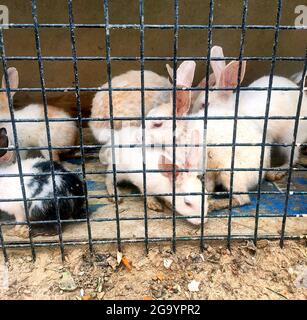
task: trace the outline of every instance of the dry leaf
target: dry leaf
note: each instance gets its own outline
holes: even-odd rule
[[[132,267],[130,262],[126,256],[123,256],[121,260],[121,261],[127,270],[128,271],[130,272],[132,269]]]
[[[162,272],[158,272],[156,276],[158,280],[163,281],[165,278],[164,274]]]

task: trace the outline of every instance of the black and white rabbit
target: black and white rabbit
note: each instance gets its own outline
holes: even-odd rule
[[[50,172],[50,161],[43,158],[35,158],[22,161],[22,168],[23,174],[35,174],[35,176],[25,176],[24,179],[25,190],[27,198],[48,198],[51,200],[35,200],[27,202],[30,221],[45,221],[56,220],[57,216],[53,190],[52,178]],[[56,175],[55,179],[57,192],[59,197],[80,197],[71,199],[59,199],[59,208],[60,218],[64,220],[69,219],[76,219],[84,217],[84,194],[81,179],[75,174],[71,173],[57,162],[54,162],[55,171],[68,174],[60,175]],[[5,128],[0,128],[0,200],[22,199],[22,193],[21,184],[19,176],[15,177],[3,177],[3,175],[14,174],[19,174],[17,163],[15,163],[15,153],[4,149],[9,147],[9,140]],[[26,222],[25,210],[23,201],[14,202],[10,201],[8,202],[0,202],[0,210],[16,218],[16,222]],[[21,237],[28,236],[27,228],[22,225],[17,225],[13,233]]]

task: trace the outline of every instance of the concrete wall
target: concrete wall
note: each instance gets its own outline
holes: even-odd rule
[[[58,28],[45,28],[40,31],[43,56],[67,56],[71,55],[70,35],[69,30]],[[33,29],[11,29],[4,31],[6,55],[11,56],[36,56]],[[105,56],[105,41],[103,29],[77,29],[76,33],[77,41],[77,53],[81,56]],[[145,56],[173,56],[173,30],[145,30]],[[178,56],[207,56],[207,30],[180,30]],[[139,56],[139,40],[140,36],[138,30],[111,30],[111,55],[116,56]],[[280,39],[278,50],[278,56],[304,56],[307,42],[307,30],[282,30],[280,34]],[[272,51],[274,30],[247,30],[246,37],[245,56],[270,56]],[[68,9],[66,0],[37,0],[39,23],[68,23]],[[46,83],[48,87],[64,87],[73,85],[73,66],[71,62],[49,62],[44,62]],[[271,25],[275,23],[277,7],[277,0],[249,0],[248,24],[260,24]],[[200,0],[180,0],[180,24],[208,24],[208,1]],[[139,0],[110,0],[110,23],[139,23]],[[173,23],[173,0],[145,0],[145,23],[152,24]],[[74,0],[75,23],[103,23],[103,0]],[[242,17],[242,0],[215,0],[214,24],[240,24]],[[105,62],[80,61],[78,64],[81,86],[90,87],[95,87],[106,81],[107,76]],[[235,56],[239,54],[240,30],[213,30],[213,44],[223,45],[226,56]],[[7,5],[10,11],[10,23],[32,23],[30,0],[2,0],[1,4]],[[20,72],[21,87],[39,87],[39,74],[37,62],[29,61],[10,61],[10,65],[16,66]],[[294,9],[297,5],[302,4],[304,0],[285,0],[283,6],[282,25],[293,25],[296,17]],[[268,72],[271,64],[264,62],[250,62],[248,65],[246,83]],[[276,73],[288,76],[302,68],[303,63],[282,61],[277,63]],[[74,104],[70,94],[58,95],[49,95],[51,103],[74,109]],[[119,74],[127,70],[140,67],[138,62],[112,62],[113,75]],[[17,104],[23,104],[28,101],[35,100],[40,100],[41,96],[37,94],[19,94],[15,95]],[[165,75],[165,62],[146,62],[145,67]],[[89,105],[93,93],[82,95],[83,110],[88,114]],[[195,82],[199,81],[205,69],[205,63],[199,62]]]

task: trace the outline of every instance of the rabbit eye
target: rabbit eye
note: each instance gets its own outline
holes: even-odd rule
[[[202,103],[201,107],[203,110],[206,106],[206,104],[204,103]],[[207,107],[211,106],[210,105],[209,101],[207,104]]]
[[[163,123],[161,122],[157,123],[154,123],[153,126],[155,128],[160,128],[161,127]]]
[[[192,207],[192,203],[190,202],[186,199],[184,199],[185,206],[186,204],[188,207]]]

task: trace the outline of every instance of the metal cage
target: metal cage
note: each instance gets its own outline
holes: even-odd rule
[[[306,200],[307,190],[292,190],[291,185],[293,172],[306,172],[307,168],[298,168],[293,165],[294,152],[299,121],[306,121],[307,118],[300,117],[300,113],[304,91],[304,80],[299,87],[300,96],[296,116],[291,118],[296,122],[293,134],[293,142],[285,147],[291,148],[291,159],[289,168],[284,169],[288,174],[284,190],[266,191],[261,190],[261,180],[266,170],[263,166],[265,146],[278,146],[266,143],[266,139],[272,90],[293,90],[293,88],[272,88],[273,77],[277,61],[300,61],[303,72],[302,79],[306,77],[307,65],[307,53],[302,57],[277,57],[280,30],[306,30],[306,27],[298,27],[287,25],[281,25],[282,0],[277,0],[275,25],[247,25],[248,0],[243,0],[241,25],[218,25],[213,23],[214,11],[214,0],[209,0],[209,23],[205,25],[184,25],[179,23],[179,0],[173,0],[173,24],[144,24],[144,0],[139,0],[139,24],[112,24],[109,19],[109,0],[104,0],[101,10],[101,24],[78,24],[74,23],[73,0],[67,0],[69,24],[39,24],[36,0],[31,0],[33,24],[21,24],[9,23],[6,28],[28,28],[34,30],[36,50],[36,57],[7,56],[5,50],[4,31],[0,28],[0,42],[2,66],[7,87],[6,91],[12,120],[1,120],[12,123],[15,148],[9,148],[16,151],[23,198],[8,201],[23,201],[27,220],[26,224],[29,228],[29,241],[5,241],[3,226],[17,224],[8,220],[0,223],[0,244],[4,256],[7,261],[9,248],[31,248],[34,260],[36,247],[59,246],[63,258],[65,245],[87,244],[92,253],[95,244],[116,243],[120,252],[124,243],[143,242],[147,251],[150,243],[162,242],[171,242],[174,252],[178,241],[199,241],[200,248],[203,249],[207,240],[226,240],[229,247],[234,240],[251,240],[256,243],[259,239],[276,239],[283,247],[285,239],[299,239],[303,235],[287,235],[285,231],[290,197],[294,195]],[[183,217],[176,217],[176,197],[175,179],[173,179],[172,206],[172,216],[163,215],[149,218],[147,210],[146,172],[146,138],[143,134],[141,145],[132,146],[143,150],[143,171],[134,171],[143,173],[144,195],[132,194],[118,195],[117,186],[114,190],[116,218],[97,218],[91,217],[89,202],[92,198],[99,199],[113,196],[89,194],[87,180],[91,174],[112,174],[115,186],[117,182],[117,172],[114,149],[126,146],[114,145],[114,120],[133,120],[137,118],[117,118],[113,116],[112,91],[117,90],[139,91],[142,99],[140,124],[144,130],[146,121],[144,94],[146,90],[170,90],[173,95],[173,128],[176,132],[176,92],[181,89],[176,88],[176,74],[177,64],[183,60],[205,61],[206,65],[205,77],[209,80],[212,42],[212,33],[214,29],[240,30],[241,34],[239,57],[226,57],[225,61],[234,60],[240,61],[240,70],[243,61],[269,61],[271,65],[269,86],[260,88],[240,88],[240,71],[238,77],[238,84],[235,90],[236,98],[232,147],[231,169],[223,169],[231,172],[231,187],[229,192],[214,192],[207,195],[229,196],[229,208],[227,214],[207,218],[227,219],[227,235],[206,235],[206,226],[204,222],[204,205],[202,209],[200,235],[177,236],[177,221]],[[53,184],[54,200],[57,205],[57,221],[30,221],[26,203],[33,200],[26,197],[20,150],[48,150],[51,161],[53,148],[50,138],[50,121],[69,121],[65,119],[49,119],[47,96],[48,92],[75,92],[77,100],[77,117],[70,119],[77,122],[80,136],[79,145],[66,147],[80,151],[81,171],[76,173],[82,178],[86,208],[86,218],[73,221],[61,221],[58,206],[59,197],[55,185],[56,175],[64,173],[56,172],[53,164],[50,169]],[[247,193],[256,197],[256,207],[248,213],[244,213],[240,216],[254,219],[253,235],[232,235],[232,228],[234,219],[232,197],[234,193],[233,189],[235,150],[240,144],[236,143],[237,119],[264,119],[264,128],[261,146],[262,150],[259,168],[248,168],[259,172],[259,182],[256,190]],[[41,88],[24,88],[13,90],[24,92],[41,92],[44,106],[44,121],[47,129],[48,146],[39,148],[21,148],[18,144],[16,125],[17,121],[30,123],[36,120],[15,120],[7,69],[10,62],[27,60],[38,61]],[[86,171],[86,153],[106,146],[98,145],[87,145],[84,141],[84,122],[93,121],[109,121],[111,128],[111,142],[113,165],[113,171],[100,170]],[[41,47],[40,32],[41,28],[65,28],[70,31],[71,49],[71,57],[43,56]],[[259,219],[267,215],[259,213],[263,195],[282,196],[285,205],[281,213],[269,216],[282,218],[279,234],[258,235]],[[104,32],[106,49],[105,56],[93,57],[77,56],[75,31],[80,28],[97,28]],[[181,30],[203,29],[208,31],[207,46],[207,56],[197,57],[177,57],[179,32]],[[110,29],[134,29],[139,31],[139,57],[119,57],[111,56]],[[139,61],[141,78],[141,88],[112,89],[112,61],[127,61]],[[173,64],[174,74],[174,83],[172,89],[144,87],[145,61],[169,61]],[[45,82],[44,61],[69,61],[73,63],[75,87],[66,88],[47,88]],[[145,30],[170,29],[173,33],[173,55],[168,57],[145,57],[144,48]],[[108,88],[88,88],[79,86],[78,61],[93,61],[91,60],[105,61],[107,66]],[[245,35],[247,29],[274,30],[274,40],[271,57],[244,56]],[[83,118],[80,96],[81,92],[92,91],[98,92],[105,90],[109,95],[110,117],[103,119]],[[265,117],[243,117],[238,115],[239,99],[241,90],[263,90],[268,92]],[[136,198],[144,196],[144,215],[137,218],[129,218],[120,214],[119,197],[132,197]],[[35,241],[30,227],[39,223],[57,223],[58,240],[50,241]],[[83,239],[67,241],[63,239],[62,225],[66,223],[73,224],[82,222],[87,224],[87,239]],[[172,237],[150,237],[148,224],[151,219],[172,220]],[[144,222],[144,236],[139,238],[122,238],[121,220],[139,220]],[[92,222],[102,223],[113,220],[116,224],[116,237],[110,239],[92,238]],[[205,90],[207,103],[210,92],[220,89],[209,88],[208,81],[204,88],[189,88],[189,90]],[[173,178],[176,173],[176,139],[174,135],[173,142]],[[206,130],[209,117],[205,107],[202,119]],[[204,151],[209,146],[219,146],[207,144],[206,138],[201,145]],[[206,175],[209,169],[204,168],[200,173]],[[203,181],[203,200],[205,195],[205,186]],[[9,199],[0,199],[2,203]],[[278,119],[291,119],[289,118],[278,117]],[[230,119],[222,116],[220,119]],[[1,175],[5,177],[13,175]]]

